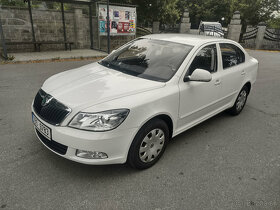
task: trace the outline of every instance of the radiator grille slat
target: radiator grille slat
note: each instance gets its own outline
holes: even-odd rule
[[[42,103],[45,97],[47,96],[52,97],[49,95],[41,89],[40,89],[35,97],[33,106],[35,111],[37,115],[45,121],[53,125],[59,125],[71,111],[72,110],[60,102],[53,98],[51,99],[49,103],[43,106]]]

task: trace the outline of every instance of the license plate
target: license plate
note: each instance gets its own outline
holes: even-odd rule
[[[32,113],[32,121],[35,126],[40,133],[44,135],[47,139],[51,140],[51,129],[45,125]]]

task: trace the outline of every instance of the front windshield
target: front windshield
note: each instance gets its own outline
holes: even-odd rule
[[[184,59],[193,47],[193,46],[166,41],[149,39],[137,39],[120,48],[99,62],[100,64],[118,71],[141,78],[153,80],[163,82],[170,80],[176,72],[180,66]]]

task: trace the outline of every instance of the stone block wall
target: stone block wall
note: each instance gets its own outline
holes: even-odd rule
[[[266,50],[280,50],[280,41],[273,41],[265,39],[264,38],[262,48]],[[280,39],[280,29],[276,29],[268,28],[267,30],[275,34],[278,34],[278,36],[274,36],[272,37],[276,38]]]
[[[229,25],[228,26],[228,31],[227,38],[233,40],[237,42],[239,42],[241,31],[242,26],[241,24],[240,13],[239,11],[235,11]]]
[[[242,44],[243,47],[251,49],[254,49],[256,45],[256,39],[254,38],[255,39],[250,39],[244,40],[244,42]],[[248,27],[247,25],[246,32],[249,32],[255,29],[255,27],[251,26],[250,24]]]
[[[190,24],[189,11],[186,9],[185,9],[182,17],[181,20],[179,31],[179,33],[190,33],[191,23]]]
[[[11,42],[32,41],[32,31],[29,13],[27,8],[7,7],[2,6],[0,9],[0,17],[2,22],[4,34],[6,42]],[[48,10],[32,9],[32,14],[36,41],[64,41],[63,32],[62,15],[60,11],[54,10]],[[65,20],[67,41],[75,42],[73,48],[83,48],[90,49],[90,38],[89,17],[85,14],[82,13],[82,8],[76,8],[72,11],[65,11]],[[102,36],[98,37],[98,22],[97,17],[93,17],[93,40],[94,48],[100,48],[103,50],[107,50],[107,36]],[[134,39],[134,36],[111,36],[111,50],[112,50],[120,46],[133,39]],[[30,44],[25,45],[7,45],[8,52],[26,52],[34,50],[34,46]],[[41,45],[41,51],[56,50],[64,50],[64,44],[53,44],[49,45]]]
[[[249,32],[257,28],[256,38],[249,39],[245,40],[242,44],[245,48],[256,49],[275,50],[279,50],[280,48],[280,30],[278,29],[267,28],[265,24],[264,23],[260,23],[259,25],[255,27],[251,26],[247,26],[246,31],[247,32]],[[279,41],[272,41],[265,38],[267,31],[278,35],[270,35],[274,38],[278,38]]]
[[[133,36],[128,36],[125,35],[121,36],[111,36],[110,39],[110,47],[111,51],[118,48],[119,47],[134,39],[135,38],[134,34]],[[100,36],[100,48],[105,51],[107,51],[107,36]]]
[[[11,7],[2,7],[0,10],[0,17],[2,21],[4,34],[6,42],[32,41],[32,31],[28,9],[23,8]],[[32,9],[32,14],[34,26],[36,41],[64,41],[63,32],[62,17],[60,12],[55,10],[44,10]],[[67,40],[73,41],[74,37],[74,29],[73,20],[74,16],[73,12],[65,12],[66,32],[67,36]],[[24,51],[33,51],[33,45],[28,44],[26,45],[7,45],[7,49],[11,52]],[[63,44],[59,45],[42,45],[41,50],[57,50],[64,49],[64,45]]]

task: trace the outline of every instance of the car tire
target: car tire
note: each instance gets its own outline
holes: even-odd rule
[[[163,120],[155,118],[146,123],[138,132],[135,137],[130,147],[128,155],[127,162],[131,167],[139,169],[145,169],[150,167],[154,165],[160,158],[164,152],[167,144],[169,141],[170,136],[169,135],[169,129],[167,125]]]
[[[240,114],[244,107],[246,103],[249,92],[249,90],[247,86],[244,86],[239,93],[233,107],[232,106],[229,110],[228,108],[228,113],[229,113],[234,116]]]

